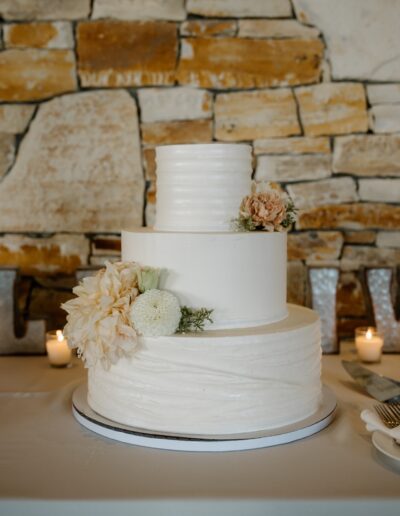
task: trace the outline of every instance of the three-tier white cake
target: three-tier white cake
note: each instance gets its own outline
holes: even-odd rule
[[[114,421],[142,429],[176,434],[213,435],[235,434],[275,428],[299,421],[317,411],[321,396],[320,367],[320,332],[318,315],[313,311],[302,307],[286,304],[286,233],[261,231],[239,232],[232,230],[232,221],[237,215],[242,198],[249,193],[251,180],[251,147],[247,145],[209,144],[205,145],[176,145],[157,148],[157,200],[155,229],[124,230],[122,234],[122,259],[164,269],[169,273],[161,275],[161,287],[174,293],[182,305],[213,308],[213,323],[204,332],[158,337],[139,337],[139,348],[131,358],[122,358],[107,370],[99,364],[89,369],[88,384],[88,404],[98,413]]]

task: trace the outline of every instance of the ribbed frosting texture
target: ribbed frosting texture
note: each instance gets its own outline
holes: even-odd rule
[[[197,335],[156,338],[142,338],[139,351],[130,359],[122,359],[107,372],[100,366],[89,370],[89,403],[93,410],[112,420],[135,427],[162,432],[211,435],[250,432],[287,425],[310,415],[317,410],[321,395],[320,372],[320,340],[319,319],[315,312],[301,307],[291,306],[289,317],[283,322],[252,329],[207,332]]]
[[[155,229],[162,231],[227,231],[232,227],[232,219],[238,216],[238,211],[242,198],[250,192],[252,167],[251,162],[251,146],[243,144],[202,144],[198,145],[173,145],[156,148],[157,182],[157,192]]]

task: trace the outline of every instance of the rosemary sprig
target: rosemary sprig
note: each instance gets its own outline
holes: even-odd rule
[[[257,229],[257,227],[253,221],[251,217],[245,217],[241,215],[239,217],[233,220],[233,226],[234,230],[239,231],[253,231]]]
[[[293,201],[289,197],[286,207],[286,218],[281,222],[281,226],[286,229],[289,228],[296,222],[297,218],[297,210],[294,205]]]
[[[203,331],[205,322],[208,321],[212,323],[211,315],[213,310],[209,310],[205,308],[194,309],[186,306],[181,306],[181,317],[179,325],[176,333],[196,332]]]

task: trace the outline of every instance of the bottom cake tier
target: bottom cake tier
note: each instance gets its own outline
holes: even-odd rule
[[[231,330],[208,331],[197,334],[175,335],[168,337],[140,337],[136,353],[130,359],[121,359],[107,371],[99,365],[88,370],[88,404],[94,411],[107,418],[132,427],[164,432],[204,435],[242,433],[283,426],[306,418],[318,409],[321,398],[320,366],[321,358],[319,317],[317,313],[304,307],[289,305],[289,316],[283,321],[265,326]]]

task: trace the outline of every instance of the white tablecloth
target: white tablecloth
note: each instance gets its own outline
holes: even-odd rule
[[[208,514],[251,515],[266,514],[327,515],[336,514],[395,516],[400,513],[400,468],[387,461],[373,448],[370,437],[359,417],[360,410],[375,403],[355,385],[339,363],[342,358],[355,358],[351,348],[339,356],[324,356],[323,361],[323,381],[334,390],[338,401],[338,410],[334,423],[318,434],[294,443],[255,451],[220,453],[195,453],[162,451],[137,447],[105,439],[80,426],[71,414],[71,397],[74,390],[84,379],[86,373],[77,358],[70,369],[54,369],[49,366],[46,357],[0,357],[0,515],[91,514],[189,515]],[[373,365],[370,369],[400,379],[400,356],[385,355],[381,364]]]

